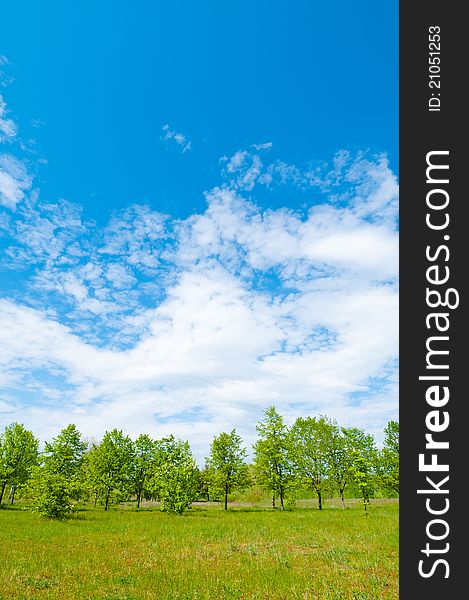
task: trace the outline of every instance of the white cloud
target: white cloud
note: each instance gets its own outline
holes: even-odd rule
[[[300,219],[298,215],[286,209],[260,211],[257,207],[241,198],[232,189],[216,188],[207,196],[209,203],[207,211],[189,221],[190,228],[186,233],[180,250],[182,259],[190,262],[202,257],[221,255],[225,261],[238,262],[240,252],[250,266],[257,269],[266,269],[280,265],[286,266],[293,261],[307,260],[317,265],[324,265],[338,269],[349,269],[366,272],[375,278],[382,279],[395,278],[397,274],[398,254],[398,237],[396,231],[379,222],[374,223],[361,219],[353,209],[322,205],[314,207],[306,220]]]
[[[17,128],[15,122],[11,119],[7,117],[7,107],[5,101],[0,93],[0,142],[11,139],[15,137],[17,133]],[[1,67],[2,62],[0,62]]]
[[[243,165],[248,155],[248,151],[238,151],[232,156],[227,165],[227,171],[231,173],[236,171],[240,169]]]
[[[25,166],[13,156],[6,154],[0,154],[0,204],[14,211],[17,205],[25,196],[25,192],[31,188],[32,181],[26,170]]]
[[[255,150],[259,151],[260,150],[268,150],[273,146],[272,142],[265,142],[267,143],[256,144],[252,144],[252,146]]]
[[[187,139],[185,135],[179,132],[172,130],[168,124],[165,124],[162,129],[163,129],[164,135],[160,138],[164,141],[173,140],[177,145],[181,146],[182,153],[184,153],[191,150],[192,145],[191,141]]]
[[[226,168],[227,173],[231,174],[235,174],[235,178],[230,181],[230,185],[235,189],[247,191],[251,191],[254,187],[262,172],[263,164],[259,156],[245,151],[237,151],[230,159],[226,159],[227,163]]]

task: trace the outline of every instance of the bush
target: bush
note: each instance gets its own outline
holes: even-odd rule
[[[29,487],[32,498],[35,504],[35,508],[42,516],[50,518],[61,519],[68,517],[74,512],[77,503],[78,491],[75,483],[62,475],[53,472],[43,468],[39,468],[35,470]]]
[[[171,437],[164,438],[160,444],[158,463],[149,485],[155,497],[159,497],[161,502],[161,510],[181,514],[188,509],[198,494],[198,486],[199,472],[188,443]]]
[[[179,465],[171,468],[166,472],[164,482],[161,491],[161,510],[167,512],[173,512],[177,514],[181,514],[189,508],[194,499],[195,471],[191,466]]]

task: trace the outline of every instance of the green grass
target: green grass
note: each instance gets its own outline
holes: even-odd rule
[[[44,520],[35,513],[21,508],[0,510],[0,600],[44,599],[77,600],[277,600],[343,600],[398,599],[398,502],[394,500],[373,500],[367,517],[358,502],[350,502],[345,512],[332,502],[321,512],[301,501],[298,509],[284,512],[240,506],[225,513],[219,506],[197,505],[182,517],[162,513],[155,509],[115,508],[106,513],[101,509],[87,509],[62,522]]]

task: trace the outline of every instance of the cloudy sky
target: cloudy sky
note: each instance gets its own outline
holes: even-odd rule
[[[0,48],[0,425],[21,421],[45,441],[73,421],[85,436],[98,438],[115,425],[133,436],[145,431],[157,437],[172,433],[189,440],[199,460],[203,459],[214,434],[236,427],[249,445],[255,439],[255,425],[267,405],[275,404],[286,419],[322,413],[380,436],[388,420],[397,417],[398,304],[397,143],[397,7],[377,7],[370,1],[353,6],[341,1],[319,9],[307,1],[287,9],[283,2],[240,4],[229,9],[210,2],[197,12],[189,1],[162,8],[145,1],[131,11],[125,2],[81,3],[79,9],[51,1],[8,6],[12,23],[19,5],[27,5],[23,36],[12,26]]]

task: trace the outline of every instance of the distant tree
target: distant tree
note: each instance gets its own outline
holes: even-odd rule
[[[11,497],[11,504],[14,500],[14,493],[18,486],[24,485],[30,477],[32,470],[38,459],[38,449],[39,441],[34,436],[32,432],[26,429],[22,424],[12,423],[5,428],[0,440],[0,505],[7,485],[11,488],[12,492]]]
[[[181,514],[188,509],[197,496],[198,490],[198,468],[187,441],[178,440],[172,435],[159,441],[158,457],[150,484],[153,494],[161,500],[161,511],[172,512]]]
[[[277,411],[273,405],[264,410],[264,420],[258,423],[256,427],[259,437],[254,446],[255,460],[254,462],[257,480],[267,489],[271,491],[273,509],[277,496],[280,500],[281,509],[284,510],[285,497],[290,490],[294,481],[293,468],[291,457],[291,440],[288,429],[284,422],[283,418]]]
[[[74,511],[77,502],[84,492],[82,467],[87,444],[81,440],[81,435],[75,425],[71,424],[60,432],[58,436],[45,444],[45,449],[42,458],[42,464],[34,469],[29,487],[31,495],[36,504],[36,508],[41,515],[53,518],[62,518]]]
[[[93,442],[87,453],[85,454],[83,466],[84,484],[85,489],[92,498],[94,507],[96,507],[99,499],[104,497],[105,489],[105,484],[102,477],[101,470],[101,461],[99,456],[99,443]]]
[[[210,487],[217,489],[222,491],[224,498],[224,509],[227,510],[228,502],[228,495],[232,490],[245,488],[247,484],[247,466],[245,459],[247,454],[246,449],[242,447],[242,440],[234,428],[230,433],[222,433],[213,439],[210,449],[210,455],[206,462],[209,475]]]
[[[132,485],[132,465],[134,458],[134,447],[131,439],[120,431],[115,429],[110,432],[105,432],[103,439],[99,445],[93,447],[89,454],[87,462],[87,473],[89,480],[89,486],[94,488],[98,494],[103,496],[105,510],[107,511],[110,503],[113,498],[121,499],[129,493]]]
[[[329,465],[328,470],[330,481],[333,486],[339,493],[341,500],[341,504],[343,511],[345,508],[345,490],[353,478],[353,453],[349,451],[348,440],[345,430],[334,421],[331,424],[331,436],[329,444]]]
[[[347,450],[350,455],[351,461],[350,469],[351,481],[363,501],[365,511],[366,511],[374,491],[376,455],[376,450],[374,438],[371,434],[366,434],[362,429],[356,428],[344,428],[343,430],[347,440]]]
[[[134,456],[132,470],[133,487],[137,497],[137,508],[139,508],[143,495],[148,491],[150,478],[155,467],[158,455],[158,442],[146,434],[141,434],[134,443]]]
[[[207,501],[210,501],[212,498],[212,494],[213,490],[211,488],[210,473],[206,464],[203,469],[197,469],[197,480],[196,484],[197,494],[197,498],[202,498]]]
[[[384,430],[385,435],[383,448],[378,452],[377,463],[377,469],[380,485],[389,493],[399,495],[399,422],[390,420]]]
[[[317,494],[318,500],[318,507],[321,511],[323,505],[323,494],[326,488],[330,485],[331,447],[334,431],[332,422],[324,415],[318,418],[314,417],[298,418],[291,429],[291,455],[295,470],[300,480]]]

